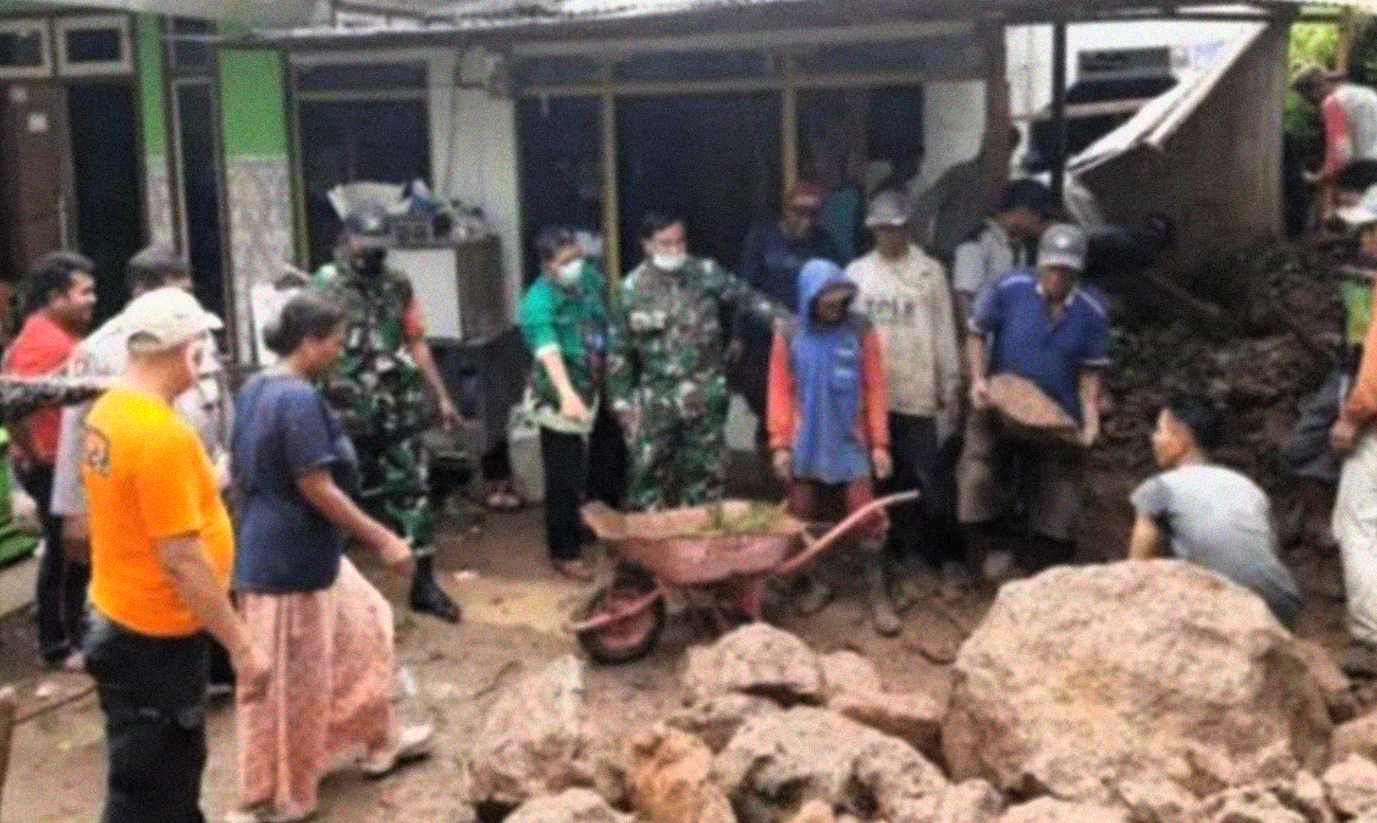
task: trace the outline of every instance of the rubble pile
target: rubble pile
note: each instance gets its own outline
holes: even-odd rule
[[[1206,395],[1227,409],[1224,460],[1257,479],[1270,492],[1279,488],[1276,452],[1295,421],[1298,402],[1317,389],[1334,364],[1343,317],[1336,272],[1325,255],[1297,245],[1262,241],[1205,267],[1181,284],[1197,303],[1190,305],[1176,304],[1149,317],[1138,317],[1113,334],[1110,350],[1114,365],[1106,379],[1112,407],[1093,458],[1100,467],[1145,472],[1152,467],[1148,441],[1155,409],[1174,393]]]
[[[1353,718],[1340,712],[1333,664],[1280,626],[1257,597],[1221,577],[1174,560],[1057,569],[1003,587],[988,616],[960,649],[950,694],[890,693],[867,660],[851,651],[820,655],[794,636],[761,623],[743,627],[685,656],[682,708],[632,734],[590,728],[582,702],[582,666],[573,656],[561,659],[498,696],[489,730],[502,745],[477,744],[471,756],[472,800],[483,819],[543,823],[1293,823],[1377,822],[1377,716]]]

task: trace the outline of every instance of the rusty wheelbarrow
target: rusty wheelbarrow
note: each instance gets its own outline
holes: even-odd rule
[[[763,588],[766,579],[795,574],[877,510],[919,497],[918,490],[881,497],[850,514],[820,537],[813,537],[807,524],[778,509],[769,520],[743,533],[722,533],[712,530],[712,522],[744,518],[756,504],[740,501],[640,514],[622,514],[599,502],[583,506],[581,515],[599,539],[613,546],[618,560],[611,573],[602,575],[569,627],[592,660],[608,665],[641,659],[655,647],[666,621],[666,597],[672,590],[709,591],[718,604],[726,600],[752,620],[760,619]]]

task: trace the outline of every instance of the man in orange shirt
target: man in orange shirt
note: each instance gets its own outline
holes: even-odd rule
[[[50,502],[61,409],[55,405],[36,411],[11,428],[11,443],[19,480],[36,503],[44,540],[37,579],[36,593],[38,646],[43,661],[50,666],[80,667],[75,653],[80,644],[84,593],[89,575],[85,565],[66,559],[61,542],[61,519],[51,513]],[[34,265],[27,285],[31,310],[5,355],[4,373],[22,377],[50,376],[63,369],[92,318],[95,301],[93,263],[83,256],[68,252],[54,252],[39,259]]]
[[[207,333],[221,324],[182,289],[165,286],[134,299],[122,314],[122,333],[127,337],[130,360],[121,382],[97,401],[87,417],[82,476],[88,499],[91,546],[91,623],[85,647],[87,669],[96,682],[106,727],[110,757],[103,823],[204,823],[198,800],[207,751],[204,722],[211,635],[227,649],[241,689],[251,694],[265,684],[269,665],[263,652],[252,645],[226,594],[233,552],[232,530],[212,465],[197,434],[177,413],[172,404],[197,378],[196,364]]]

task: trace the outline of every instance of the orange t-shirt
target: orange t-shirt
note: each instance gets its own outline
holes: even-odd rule
[[[157,397],[125,388],[113,388],[95,403],[88,416],[83,453],[83,481],[87,494],[90,522],[92,575],[89,600],[107,617],[132,631],[163,637],[194,635],[203,626],[178,595],[159,557],[158,540],[197,534],[218,578],[227,590],[233,551],[232,527],[209,460],[196,433],[170,405]]]

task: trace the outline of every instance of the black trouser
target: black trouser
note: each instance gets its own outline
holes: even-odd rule
[[[169,638],[146,636],[121,627],[93,610],[85,647],[87,670],[95,680],[105,721],[108,751],[107,797],[100,823],[204,823],[200,805],[200,787],[207,756],[205,713],[210,641],[206,634]]]
[[[597,415],[592,431],[585,440],[583,435],[558,432],[543,426],[540,430],[545,491],[545,521],[547,542],[550,558],[557,563],[580,557],[585,532],[578,510],[586,499],[596,499],[614,507],[619,507],[625,481],[626,447],[618,424],[604,406]]]
[[[954,449],[943,449],[937,438],[935,418],[891,413],[889,419],[894,470],[892,478],[885,484],[885,493],[920,489],[922,494],[919,500],[892,507],[890,533],[891,551],[902,557],[917,556],[934,565],[962,558],[959,529],[955,526]]]
[[[50,665],[60,663],[81,645],[84,622],[85,599],[90,573],[88,565],[68,561],[62,542],[62,520],[51,512],[51,499],[53,482],[53,466],[45,464],[32,464],[17,470],[20,483],[35,502],[43,537],[43,549],[40,557],[35,594],[37,630],[39,653]]]

